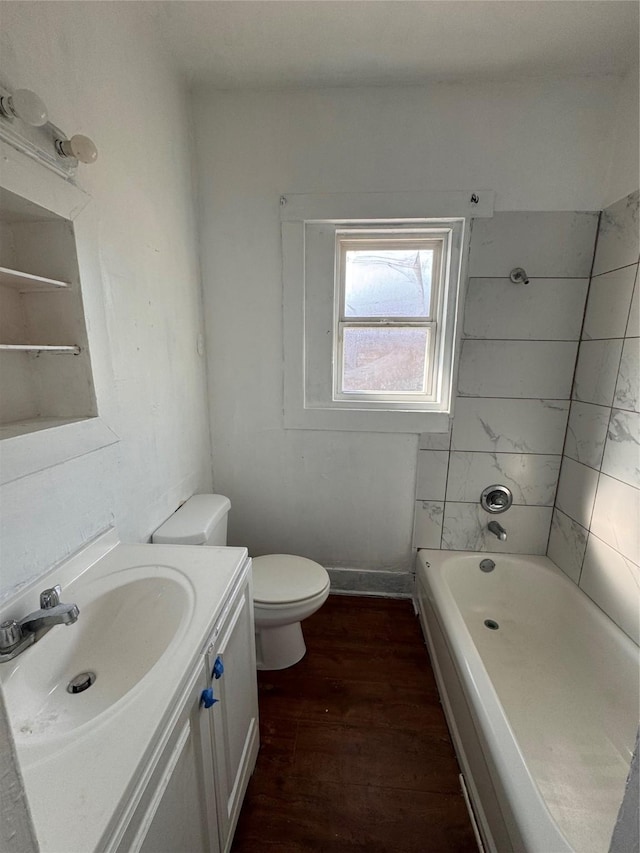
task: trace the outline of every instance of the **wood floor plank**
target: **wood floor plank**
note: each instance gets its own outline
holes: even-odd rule
[[[435,683],[429,662],[428,654],[425,647],[416,643],[397,643],[374,638],[366,642],[362,641],[312,638],[307,637],[307,655],[294,667],[279,672],[278,677],[281,681],[297,680],[301,677],[324,678],[373,682],[386,682],[390,680],[404,684],[421,685],[428,684],[435,687]]]
[[[332,595],[324,606],[303,625],[308,652],[298,665],[280,672],[258,672],[261,742],[257,766],[249,786],[234,839],[232,853],[451,853],[474,853],[476,844],[458,783],[458,768],[441,707],[428,655],[410,601]]]
[[[335,638],[347,641],[360,640],[369,643],[373,641],[399,642],[408,640],[420,643],[422,638],[419,624],[411,603],[407,600],[381,599],[335,595],[330,597],[322,609],[304,623],[305,636],[312,638],[318,634],[325,641]]]
[[[253,795],[244,809],[237,828],[233,849],[234,853],[261,853],[274,850],[297,853],[392,853],[474,853],[476,845],[460,795],[418,793],[370,786],[346,786],[338,783],[285,779],[271,790]]]
[[[291,775],[302,778],[337,782],[347,785],[365,785],[434,793],[456,793],[459,789],[457,765],[450,743],[439,726],[429,733],[370,727],[363,729],[328,723],[321,726],[302,721],[298,723],[298,734],[294,761],[291,770]]]
[[[259,761],[255,773],[260,773],[267,781],[282,775],[291,774],[292,769],[298,730],[298,723],[294,720],[260,716],[260,746]]]
[[[305,675],[295,682],[261,677],[259,688],[260,714],[282,718],[313,720],[317,722],[338,722],[359,726],[385,726],[422,731],[435,716],[441,726],[441,709],[435,684],[426,680],[423,684],[403,684],[394,680],[383,682],[356,681],[310,677]]]

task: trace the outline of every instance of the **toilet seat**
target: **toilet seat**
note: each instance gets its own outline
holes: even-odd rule
[[[297,556],[280,554],[274,554],[253,558],[253,598],[255,603],[265,606],[291,604],[317,597],[327,590],[330,582],[328,574],[323,566],[309,559]]]

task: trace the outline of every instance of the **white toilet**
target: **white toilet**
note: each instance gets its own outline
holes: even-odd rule
[[[319,609],[328,597],[330,589],[329,575],[322,565],[302,557],[275,554],[253,558],[253,590],[257,669],[276,670],[292,666],[304,656],[306,649],[300,622]],[[158,544],[181,544],[223,546],[227,545],[227,518],[231,505],[229,499],[221,495],[195,495],[187,501],[153,533],[152,542]]]

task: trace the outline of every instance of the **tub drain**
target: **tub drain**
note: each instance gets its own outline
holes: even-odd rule
[[[74,677],[67,686],[67,693],[76,694],[86,691],[95,681],[97,676],[92,672],[82,672]]]
[[[491,619],[487,619],[485,620],[484,621],[484,625],[491,630],[496,630],[499,628],[499,624],[495,621]]]

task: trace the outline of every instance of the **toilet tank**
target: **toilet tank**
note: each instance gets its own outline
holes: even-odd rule
[[[227,496],[204,494],[192,496],[153,533],[152,538],[153,544],[183,544],[217,546],[225,546],[227,542],[227,520],[231,504]]]

